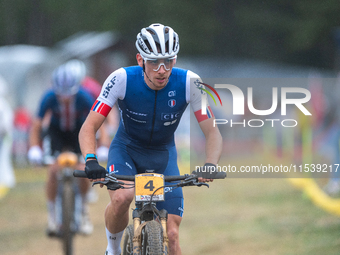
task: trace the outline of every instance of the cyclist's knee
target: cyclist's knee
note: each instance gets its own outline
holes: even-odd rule
[[[179,240],[179,226],[181,222],[181,217],[176,215],[169,214],[167,228],[167,232],[170,244],[177,244]]]
[[[113,208],[114,213],[122,213],[128,209],[133,199],[134,195],[133,189],[129,190],[124,190],[110,191],[111,204]]]
[[[179,238],[179,228],[174,227],[170,227],[167,232],[169,240],[172,243],[174,243],[178,242]]]
[[[57,174],[60,169],[58,165],[57,164],[53,164],[49,166],[48,170],[48,174],[49,178],[47,179],[52,179],[50,180],[56,179]]]

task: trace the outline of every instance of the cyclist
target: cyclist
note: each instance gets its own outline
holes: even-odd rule
[[[8,85],[4,78],[0,75],[0,171],[1,175],[0,182],[0,200],[9,188],[13,188],[15,185],[15,177],[11,157],[11,152],[13,141],[13,122],[14,116],[12,108],[7,99],[7,89]]]
[[[100,96],[98,97],[80,131],[79,136],[80,147],[86,162],[85,170],[89,179],[93,181],[104,180],[106,171],[126,175],[134,175],[152,168],[155,172],[167,175],[179,175],[176,149],[174,141],[174,132],[188,103],[190,103],[201,128],[206,138],[206,165],[217,164],[221,154],[222,138],[218,128],[213,127],[213,114],[201,115],[201,92],[195,86],[193,80],[197,81],[199,77],[193,72],[174,67],[179,49],[179,39],[177,34],[171,27],[160,24],[153,24],[146,28],[143,28],[137,36],[136,47],[139,52],[136,56],[138,66],[121,68],[113,72],[105,81]],[[121,254],[120,244],[124,229],[128,225],[129,216],[129,207],[134,197],[134,189],[121,189],[114,191],[108,191],[111,199],[105,211],[105,220],[108,245],[105,255]],[[118,102],[121,114],[121,120],[117,133],[110,146],[107,168],[107,171],[97,163],[95,152],[95,134],[116,102]],[[179,226],[181,222],[183,211],[183,195],[181,189],[176,189],[166,193],[165,202],[158,204],[159,209],[165,208],[169,212],[168,225],[168,230],[170,254],[181,254],[179,243]],[[203,179],[203,181],[210,181],[210,179]]]
[[[42,98],[37,115],[33,121],[29,139],[30,147],[28,153],[28,158],[30,163],[39,165],[45,163],[49,164],[48,175],[46,187],[48,214],[48,224],[47,231],[49,235],[53,235],[57,233],[58,229],[55,212],[55,200],[57,189],[57,182],[56,173],[60,170],[57,163],[54,159],[61,152],[65,150],[70,150],[80,155],[80,150],[78,140],[78,133],[93,103],[93,98],[80,87],[80,82],[85,74],[79,71],[79,67],[82,63],[76,60],[72,60],[55,69],[52,75],[52,88],[47,91]],[[80,190],[84,197],[83,202],[82,223],[80,227],[80,232],[84,234],[91,234],[93,227],[89,219],[85,196],[89,186],[89,181],[85,179],[80,181]],[[46,136],[42,140],[42,134],[45,130],[46,129]],[[84,163],[79,163],[78,167],[84,167]],[[44,144],[44,152],[41,144]]]

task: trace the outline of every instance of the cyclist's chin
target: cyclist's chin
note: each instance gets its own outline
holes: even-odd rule
[[[165,87],[166,83],[167,85],[168,80],[169,79],[165,77],[163,78],[156,78],[154,83],[157,87],[162,88],[160,87]]]

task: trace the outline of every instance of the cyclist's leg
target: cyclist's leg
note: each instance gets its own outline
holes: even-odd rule
[[[52,202],[56,201],[55,200],[56,195],[57,191],[57,173],[59,169],[54,157],[55,154],[62,149],[62,143],[60,139],[58,139],[58,130],[50,126],[48,129],[46,134],[43,140],[43,146],[45,157],[48,157],[49,161],[46,188],[47,199]]]
[[[49,234],[53,234],[58,231],[58,227],[56,218],[55,207],[55,202],[57,191],[57,185],[58,187],[57,178],[57,173],[59,169],[56,163],[53,156],[57,152],[55,151],[61,150],[61,144],[57,137],[57,132],[54,128],[50,127],[47,131],[43,141],[45,157],[48,157],[49,162],[46,185],[47,206],[48,212],[48,225],[47,230]]]
[[[181,254],[179,239],[179,227],[182,219],[183,211],[183,204],[184,200],[183,200],[182,192],[181,188],[177,188],[165,194],[165,202],[158,203],[157,206],[158,209],[164,209],[168,211],[167,232],[169,240],[169,248],[170,254]]]
[[[115,191],[109,191],[110,201],[106,208],[105,213],[105,224],[108,229],[111,233],[116,233],[120,232],[124,230],[128,224],[129,218],[129,211],[130,205],[134,197],[134,189],[120,189]],[[134,183],[123,181],[126,183]]]
[[[90,185],[89,179],[85,178],[77,178],[78,185],[81,196],[82,207],[81,216],[81,222],[79,230],[80,234],[90,235],[93,231],[93,225],[90,219],[88,202],[87,197],[87,193],[89,189]],[[75,131],[71,132],[65,132],[63,138],[63,144],[62,151],[71,151],[77,154],[79,158],[78,163],[75,169],[84,169],[85,167],[84,160],[82,156],[81,157],[81,152],[79,144],[78,135],[80,128],[79,126]]]
[[[169,250],[170,254],[181,254],[181,251],[179,241],[179,228],[182,218],[184,210],[183,207],[184,202],[182,188],[175,188],[177,189],[169,188],[165,188],[165,201],[157,204],[157,209],[167,209],[168,213],[167,232],[169,240]],[[169,150],[169,160],[166,168],[163,174],[166,175],[180,175],[177,163],[177,153],[175,147],[171,147]],[[165,184],[171,184],[170,182]]]
[[[107,250],[109,255],[114,254],[120,254],[121,250],[120,245],[124,230],[128,224],[130,209],[129,211],[130,205],[134,197],[134,189],[119,189],[115,191],[109,191],[110,201],[106,208],[105,213],[105,219],[106,231],[108,243]],[[107,168],[108,172],[113,172],[117,174],[124,175],[134,175],[137,173],[133,162],[127,152],[124,145],[120,144],[114,141],[110,147]]]
[[[173,254],[182,255],[181,250],[179,242],[179,228],[182,218],[181,216],[172,214],[169,214],[168,216],[167,227],[167,232],[169,240],[169,254]]]
[[[124,230],[127,226],[129,221],[129,215],[130,211],[129,208],[134,196],[134,189],[120,189],[115,191],[109,191],[110,201],[106,208],[105,213],[105,219],[106,233],[108,244],[107,249],[108,255],[121,254],[121,250],[120,245]]]

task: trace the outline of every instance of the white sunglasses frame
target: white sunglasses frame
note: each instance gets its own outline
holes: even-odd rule
[[[176,60],[177,58],[177,54],[176,56],[169,58],[157,58],[159,59],[147,58],[143,57],[143,59],[145,62],[149,60],[149,61],[153,61],[161,59],[163,59]],[[156,72],[160,69],[160,68],[163,64],[164,69],[167,71],[171,70],[171,68],[167,69],[169,68],[166,68],[164,61],[163,63],[160,63],[157,69],[151,69]]]

